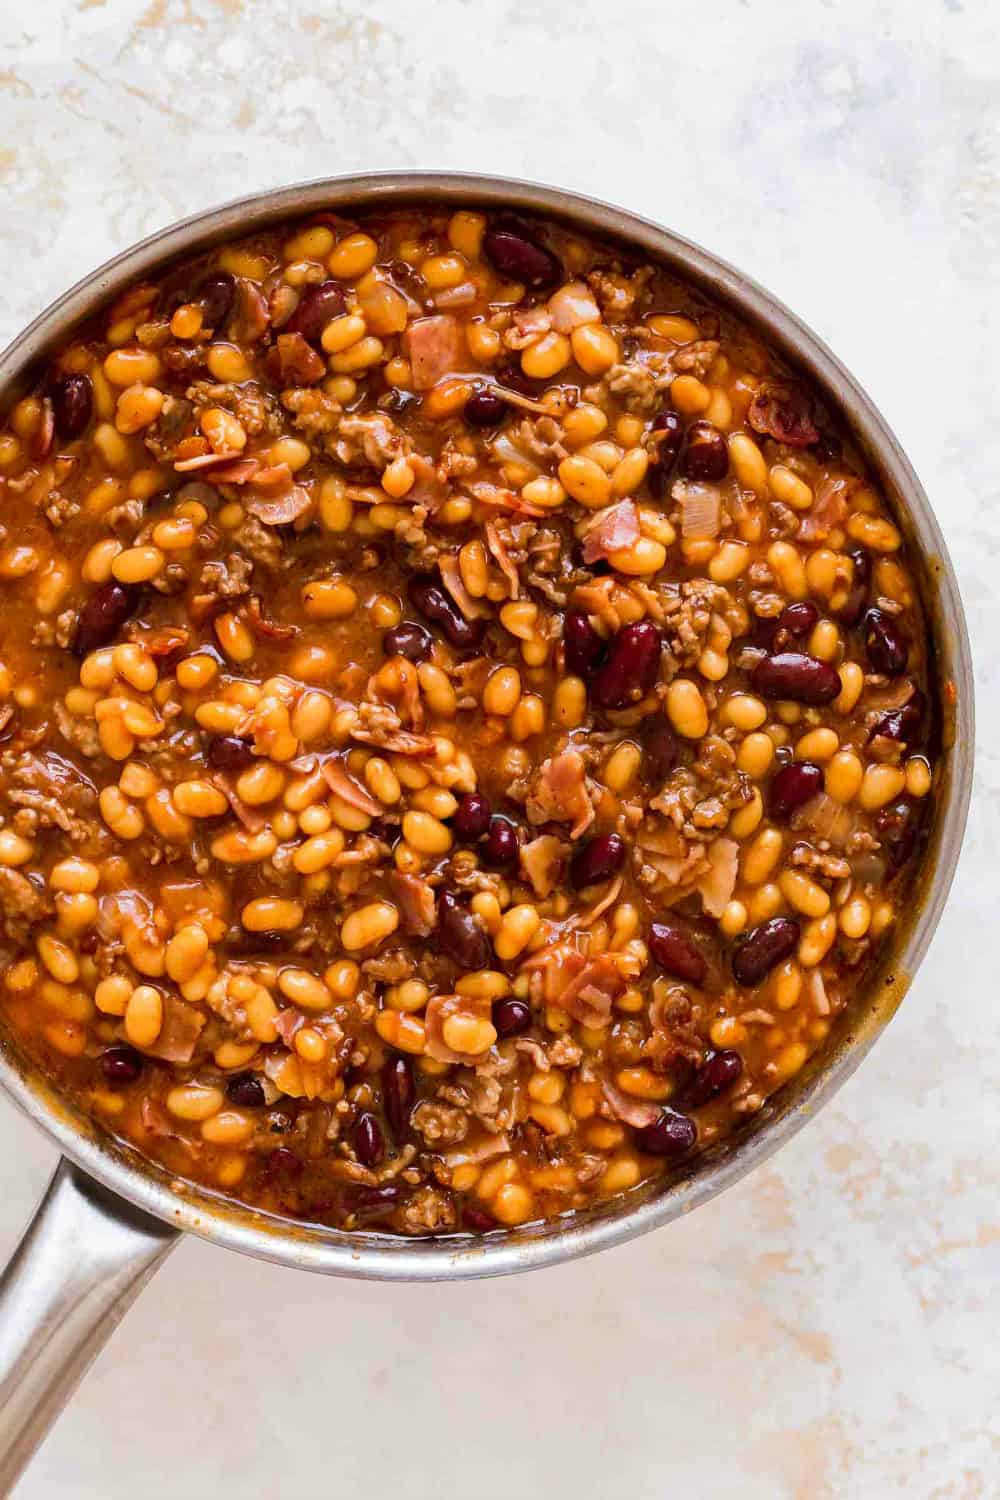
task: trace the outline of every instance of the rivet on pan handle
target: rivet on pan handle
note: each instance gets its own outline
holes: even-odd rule
[[[17,1249],[0,1278],[0,1494],[6,1497],[88,1368],[141,1289],[178,1239],[177,1232],[87,1178],[63,1159]]]

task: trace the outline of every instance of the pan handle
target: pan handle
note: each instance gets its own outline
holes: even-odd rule
[[[178,1239],[178,1232],[108,1191],[63,1158],[14,1255],[0,1277],[0,1495],[7,1495],[90,1365],[148,1279]]]

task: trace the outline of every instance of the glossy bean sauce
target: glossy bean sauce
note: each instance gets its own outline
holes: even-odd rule
[[[584,1207],[677,1167],[749,1118],[822,1047],[888,939],[919,855],[936,720],[920,606],[901,536],[845,434],[756,338],[664,271],[540,221],[429,209],[351,220],[325,214],[205,256],[131,289],[57,351],[0,431],[0,897],[4,950],[0,1011],[34,1058],[89,1113],[172,1172],[285,1216],[407,1234],[478,1233]]]

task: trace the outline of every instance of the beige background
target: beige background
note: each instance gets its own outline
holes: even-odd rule
[[[452,166],[533,176],[619,200],[703,242],[779,291],[857,371],[896,428],[932,495],[959,567],[979,658],[981,737],[976,801],[960,878],[928,961],[889,1035],[832,1107],[767,1168],[684,1223],[596,1260],[514,1281],[422,1289],[328,1282],[183,1244],[113,1340],[18,1492],[28,1500],[325,1495],[408,1496],[646,1496],[788,1500],[993,1497],[1000,1494],[1000,1359],[993,1296],[1000,1273],[997,930],[999,445],[996,413],[1000,224],[997,7],[988,0],[761,0],[695,5],[623,0],[608,8],[567,0],[437,0],[437,4],[227,0],[7,0],[0,29],[1,339],[110,253],[178,216],[251,189],[309,176],[381,166]],[[52,1165],[52,1151],[5,1107],[0,1254],[10,1248]]]

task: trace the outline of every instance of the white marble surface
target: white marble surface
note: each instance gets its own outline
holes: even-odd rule
[[[930,955],[889,1034],[831,1108],[764,1170],[684,1223],[598,1259],[515,1281],[423,1289],[329,1282],[243,1260],[193,1242],[181,1245],[115,1337],[17,1492],[27,1500],[343,1494],[608,1497],[627,1493],[750,1500],[975,1500],[1000,1494],[1000,1359],[992,1294],[1000,1275],[1000,1045],[995,957],[1000,516],[996,265],[1000,248],[999,24],[995,5],[978,0],[758,0],[689,7],[633,0],[602,8],[573,0],[440,0],[434,5],[354,0],[37,0],[7,6],[0,35],[1,337],[3,341],[65,286],[116,250],[174,218],[252,188],[343,170],[437,165],[522,174],[609,196],[702,241],[773,287],[827,339],[871,390],[908,449],[935,503],[961,576],[979,667],[980,754],[975,803],[959,879]],[[7,1253],[48,1174],[53,1152],[4,1106],[0,1253]]]

